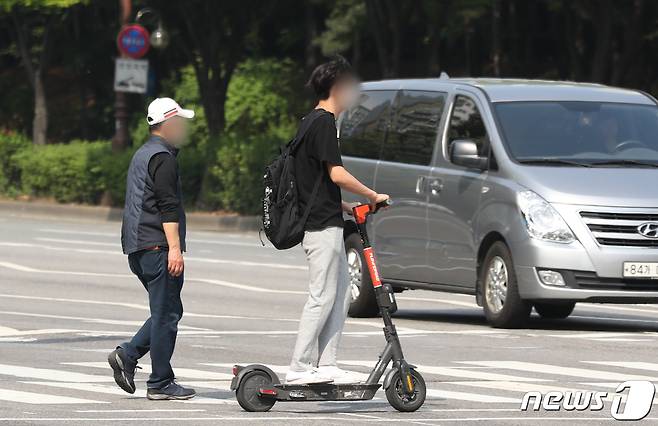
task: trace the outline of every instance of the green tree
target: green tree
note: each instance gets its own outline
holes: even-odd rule
[[[52,43],[52,32],[65,18],[69,8],[81,2],[81,0],[0,0],[0,10],[9,14],[11,20],[12,32],[17,54],[21,60],[27,77],[34,94],[34,113],[32,131],[33,143],[39,145],[45,144],[47,140],[48,118],[48,107],[44,77],[53,48]]]

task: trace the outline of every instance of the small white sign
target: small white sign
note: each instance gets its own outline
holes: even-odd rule
[[[119,92],[146,93],[148,77],[148,60],[142,59],[137,59],[117,58],[115,68],[114,90]]]

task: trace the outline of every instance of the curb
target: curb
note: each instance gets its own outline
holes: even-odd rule
[[[69,221],[118,222],[122,220],[122,209],[111,207],[79,205],[75,204],[59,204],[40,201],[26,201],[0,200],[0,216],[7,216],[54,220]],[[187,226],[193,229],[226,232],[237,232],[241,233],[258,231],[260,227],[260,219],[256,216],[243,216],[230,214],[220,215],[209,213],[192,212],[186,214]]]

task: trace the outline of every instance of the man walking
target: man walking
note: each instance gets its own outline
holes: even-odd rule
[[[148,292],[150,311],[150,317],[131,340],[120,345],[107,358],[113,370],[116,383],[125,391],[131,394],[135,392],[134,375],[138,360],[150,351],[152,370],[147,383],[147,399],[154,400],[190,399],[195,396],[195,391],[181,386],[174,381],[174,374],[170,362],[176,342],[177,326],[183,312],[180,295],[183,284],[184,263],[182,254],[185,250],[185,215],[182,202],[181,186],[176,157],[179,148],[187,138],[187,119],[194,118],[194,111],[183,109],[171,98],[157,98],[149,105],[147,116],[150,132],[149,140],[134,154],[128,171],[126,195],[121,237],[123,252],[128,255],[130,269],[138,278]]]
[[[313,71],[308,84],[314,91],[318,99],[317,107],[303,119],[312,121],[301,142],[295,158],[295,163],[301,212],[309,202],[312,206],[306,224],[302,245],[309,263],[309,295],[302,314],[290,369],[286,377],[286,383],[301,384],[328,382],[342,383],[359,381],[362,377],[336,367],[336,354],[349,306],[350,299],[348,270],[343,238],[343,210],[351,213],[351,205],[342,202],[341,189],[362,196],[374,204],[389,199],[387,194],[379,194],[362,184],[343,167],[337,136],[336,119],[342,111],[350,107],[358,97],[357,79],[349,63],[341,56],[320,65]],[[319,185],[314,198],[314,186],[319,177]]]

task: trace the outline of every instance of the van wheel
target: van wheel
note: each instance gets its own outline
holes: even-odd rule
[[[573,311],[575,307],[576,303],[574,302],[559,303],[539,302],[535,302],[534,305],[535,309],[540,316],[545,319],[563,319],[568,317]]]
[[[497,328],[517,328],[525,325],[533,306],[519,296],[518,286],[510,251],[504,243],[499,241],[493,244],[489,249],[485,257],[480,273],[480,280],[482,284],[483,302],[484,313],[489,324]]]
[[[363,254],[363,246],[359,235],[355,233],[351,233],[345,240],[345,246],[348,266],[350,285],[350,290],[352,297],[352,302],[349,309],[349,315],[353,317],[369,317],[376,316],[379,311],[376,301],[373,288]]]

